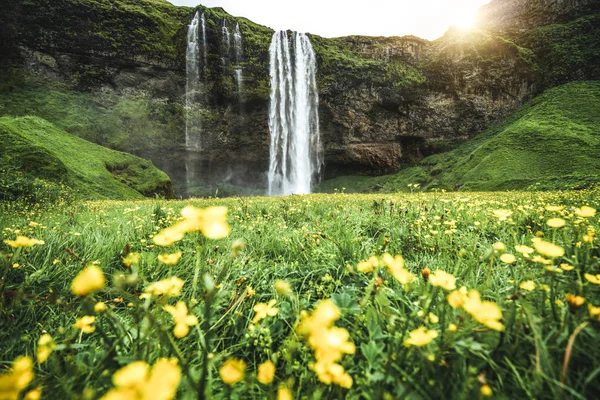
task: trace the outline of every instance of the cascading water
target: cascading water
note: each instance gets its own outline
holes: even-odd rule
[[[197,151],[200,147],[200,139],[201,127],[200,118],[198,118],[198,107],[199,105],[198,98],[201,94],[200,79],[200,62],[198,30],[200,19],[199,13],[197,11],[188,27],[186,61],[186,109],[187,113],[186,120],[186,148]]]
[[[295,32],[290,39],[285,31],[274,33],[270,48],[270,73],[271,87],[269,120],[270,138],[270,163],[268,177],[268,195],[309,194],[314,178],[318,179],[323,161],[320,140],[318,107],[319,101],[316,80],[316,57],[309,39],[305,34]]]
[[[229,70],[230,59],[231,41],[231,37],[229,29],[227,20],[224,18],[222,28],[222,58],[223,66],[227,73]]]
[[[208,50],[207,45],[206,24],[206,20],[204,12],[201,17],[202,36],[203,58],[204,64],[203,62],[204,70],[204,77],[206,80],[207,70],[207,56]]]
[[[240,28],[239,23],[237,23],[234,32],[234,63],[236,67],[234,71],[234,76],[237,88],[238,88],[238,96],[241,100],[242,87],[243,83],[243,70],[241,66],[243,59],[243,53],[242,36]]]

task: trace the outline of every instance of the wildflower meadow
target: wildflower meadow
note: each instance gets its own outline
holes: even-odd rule
[[[247,399],[396,399],[487,398],[588,399],[600,397],[600,341],[599,188],[581,191],[477,193],[418,192],[392,195],[315,195],[272,198],[239,198],[178,201],[77,201],[42,204],[14,202],[0,204],[0,399]]]

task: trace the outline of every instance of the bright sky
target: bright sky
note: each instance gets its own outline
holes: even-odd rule
[[[491,0],[317,0],[169,0],[172,4],[194,6],[200,4],[210,7],[222,7],[232,15],[244,17],[277,30],[288,29],[316,34],[327,37],[334,37],[350,35],[387,36],[400,36],[410,34],[431,40],[441,37],[450,26],[468,28],[472,25],[476,10]]]

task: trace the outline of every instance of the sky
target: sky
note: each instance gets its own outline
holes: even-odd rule
[[[384,36],[395,36],[412,35],[431,40],[441,37],[451,25],[467,29],[472,25],[476,10],[491,0],[331,0],[168,0],[173,4],[178,5],[195,6],[199,4],[210,7],[222,7],[233,16],[244,17],[277,30],[287,29],[311,33],[326,37],[335,37],[351,35]]]

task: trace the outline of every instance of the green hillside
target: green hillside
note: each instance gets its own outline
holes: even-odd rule
[[[548,90],[522,107],[504,121],[449,152],[428,157],[416,166],[404,169],[394,175],[373,178],[359,177],[343,177],[324,182],[321,191],[330,191],[344,187],[349,191],[373,191],[390,192],[408,189],[407,184],[419,183],[423,189],[442,188],[448,190],[501,190],[524,189],[535,187],[539,189],[562,189],[583,187],[600,181],[600,81],[583,81],[568,84]]]
[[[65,190],[80,198],[89,199],[134,199],[155,195],[172,197],[172,189],[170,179],[150,162],[128,154],[110,150],[83,140],[64,131],[39,117],[1,117],[0,122],[0,141],[3,145],[0,149],[0,200],[8,200],[25,195],[36,197],[51,190]]]

